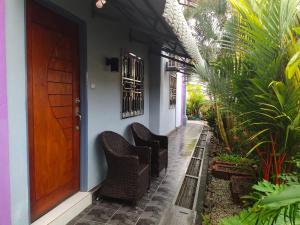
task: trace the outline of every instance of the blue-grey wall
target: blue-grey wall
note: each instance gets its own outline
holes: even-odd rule
[[[105,179],[106,171],[106,162],[102,150],[98,148],[96,140],[98,135],[103,131],[110,130],[120,133],[131,141],[131,135],[128,129],[128,125],[135,121],[137,121],[149,126],[149,100],[148,77],[148,47],[135,43],[129,41],[129,30],[118,24],[109,22],[104,20],[99,17],[93,15],[92,10],[92,5],[85,1],[79,0],[66,1],[64,0],[50,0],[54,3],[67,10],[85,22],[87,31],[87,75],[88,123],[88,132],[87,149],[81,149],[87,152],[87,171],[87,190],[90,190],[101,183]],[[120,73],[112,73],[105,65],[105,57],[120,57],[121,48],[128,49],[145,59],[145,115],[122,120],[120,114],[121,110]],[[95,85],[95,88],[91,89],[91,85]]]
[[[182,125],[182,107],[184,107],[181,100],[183,96],[182,81],[183,83],[183,74],[177,72],[177,79],[176,106],[170,107],[169,102],[169,90],[170,86],[169,82],[171,73],[176,75],[176,72],[170,72],[166,71],[166,64],[169,60],[164,58],[159,58],[155,55],[151,55],[150,60],[150,66],[151,68],[149,73],[150,81],[150,124],[149,124],[152,131],[163,135],[167,135],[178,127]]]
[[[160,119],[159,121],[160,113],[160,94],[161,92],[160,87],[161,79],[160,81],[161,73],[161,58],[156,56],[156,55],[151,54],[150,57],[149,68],[150,66],[149,75],[150,79],[149,80],[149,87],[150,91],[149,102],[150,107],[149,110],[149,128],[153,131],[151,132],[160,133]]]
[[[86,78],[88,122],[87,127],[87,143],[86,147],[81,149],[85,153],[87,161],[87,165],[85,178],[86,182],[86,187],[84,191],[90,190],[101,183],[105,179],[106,169],[106,165],[105,158],[102,151],[96,147],[96,138],[98,134],[105,130],[112,130],[121,134],[131,140],[130,134],[127,127],[135,120],[149,126],[149,101],[148,68],[148,48],[143,45],[135,43],[129,41],[129,30],[119,25],[105,21],[97,17],[92,17],[92,10],[90,1],[74,0],[53,0],[52,3],[56,3],[69,11],[79,18],[87,24],[87,65]],[[29,224],[29,209],[28,155],[27,108],[26,71],[25,20],[25,12],[24,0],[8,0],[6,6],[6,31],[7,77],[8,99],[9,127],[10,163],[11,179],[11,199],[12,225],[25,225]],[[122,120],[120,115],[121,109],[120,74],[110,72],[108,68],[104,66],[104,57],[120,57],[121,47],[130,50],[145,59],[145,115]],[[91,84],[95,85],[94,89],[91,88]]]

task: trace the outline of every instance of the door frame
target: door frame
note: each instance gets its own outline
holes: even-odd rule
[[[87,89],[87,27],[86,22],[76,16],[64,8],[46,0],[32,0],[35,1],[44,7],[75,23],[79,25],[79,37],[80,71],[80,101],[80,110],[82,117],[80,127],[80,187],[80,191],[88,191],[88,154],[87,150],[88,144],[88,112]],[[29,68],[28,63],[28,53],[26,48],[27,80],[27,87],[29,82],[28,77]],[[28,30],[28,3],[26,6],[26,34]],[[25,0],[27,3],[31,0]],[[27,44],[27,35],[25,35]],[[28,158],[29,156],[29,147],[28,149]],[[27,112],[31,109],[27,108]],[[29,134],[29,126],[27,129]],[[29,137],[28,135],[28,140],[30,140]],[[28,94],[26,98],[28,99]]]

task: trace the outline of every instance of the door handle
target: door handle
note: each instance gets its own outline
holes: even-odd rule
[[[80,112],[79,107],[76,107],[75,112],[75,116],[77,116],[81,122],[82,119],[82,116]]]
[[[78,117],[80,121],[82,120],[82,116],[81,113],[77,112],[76,116]]]
[[[80,112],[77,112],[76,114],[76,118],[77,116],[79,120],[78,126],[77,124],[75,128],[78,132],[80,130],[80,126],[82,118],[82,116]]]

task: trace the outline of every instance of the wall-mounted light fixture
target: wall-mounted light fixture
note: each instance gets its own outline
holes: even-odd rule
[[[111,72],[118,72],[119,70],[119,59],[114,57],[112,58],[106,58],[106,66],[110,66],[110,68]]]
[[[106,0],[96,0],[96,7],[100,9],[104,7],[103,6],[106,4]]]

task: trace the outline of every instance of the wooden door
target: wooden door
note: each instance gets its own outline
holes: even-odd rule
[[[36,3],[32,0],[28,0],[27,5],[27,44],[28,78],[29,145],[30,149],[29,155],[30,161],[30,185],[31,219],[35,220],[48,211],[79,190],[80,168],[79,157],[80,146],[79,95],[80,91],[79,86],[80,63],[79,56],[79,32],[78,25]]]

